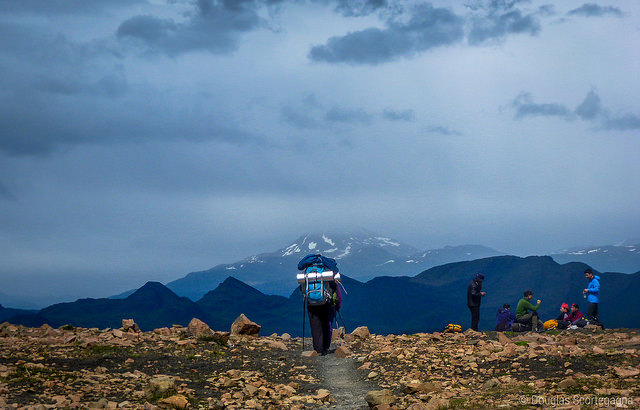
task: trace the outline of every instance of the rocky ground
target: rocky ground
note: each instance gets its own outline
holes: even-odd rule
[[[519,334],[469,331],[457,334],[371,335],[365,327],[336,340],[337,350],[327,357],[301,353],[301,340],[287,335],[251,336],[260,328],[243,317],[244,325],[227,332],[214,332],[195,319],[189,327],[176,326],[142,333],[132,321],[123,321],[122,329],[84,329],[67,326],[57,329],[49,327],[27,328],[6,323],[0,325],[0,408],[250,408],[396,408],[400,409],[475,408],[640,408],[640,331],[590,329]]]

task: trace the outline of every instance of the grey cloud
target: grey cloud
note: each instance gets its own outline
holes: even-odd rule
[[[387,1],[385,0],[337,0],[336,10],[345,16],[350,17],[357,17],[369,15],[379,10],[388,6]]]
[[[533,14],[524,15],[520,10],[510,10],[504,13],[492,14],[487,16],[477,17],[473,19],[471,29],[468,36],[468,40],[470,44],[475,45],[480,44],[486,41],[496,39],[501,39],[510,34],[518,34],[527,33],[531,35],[536,35],[540,30],[540,24],[535,15]]]
[[[640,129],[640,116],[633,114],[627,114],[616,116],[612,115],[608,109],[602,105],[600,97],[594,90],[590,90],[586,97],[576,108],[573,112],[563,105],[555,103],[539,104],[534,103],[530,93],[524,92],[514,99],[511,105],[516,110],[515,118],[519,119],[528,116],[557,116],[562,117],[566,120],[574,120],[576,115],[583,120],[598,124],[597,129],[612,130],[631,130]]]
[[[567,15],[574,16],[597,17],[601,17],[607,15],[612,15],[618,17],[623,17],[624,13],[618,8],[610,6],[601,6],[597,4],[593,3],[585,3],[580,7],[572,10],[567,13]]]
[[[438,125],[434,125],[436,126],[430,126],[425,130],[429,133],[440,134],[446,136],[459,136],[463,134],[459,131],[446,127]]]
[[[410,122],[415,120],[415,112],[410,109],[408,110],[398,111],[388,108],[383,111],[383,118],[393,121],[403,121]]]
[[[516,111],[515,118],[522,118],[528,116],[553,116],[568,117],[571,112],[568,108],[560,104],[554,103],[537,104],[533,102],[533,99],[530,93],[523,92],[513,100],[512,105]]]
[[[640,116],[631,114],[627,114],[620,117],[609,117],[605,118],[602,124],[602,128],[609,130],[635,130],[640,129]]]
[[[548,4],[550,5],[544,5],[539,7],[538,9],[538,13],[543,16],[547,17],[556,15],[556,13],[554,5]]]
[[[446,8],[435,8],[431,5],[423,4],[412,9],[412,14],[407,22],[396,19],[388,19],[385,29],[371,28],[350,33],[344,36],[330,38],[326,44],[314,46],[310,51],[309,56],[312,60],[320,62],[358,64],[369,64],[373,65],[395,60],[400,57],[431,49],[440,46],[453,44],[461,41],[464,35],[463,28],[464,20]]]
[[[314,129],[320,126],[319,122],[307,111],[295,108],[291,106],[286,106],[281,109],[281,118],[286,122],[299,128]]]
[[[334,107],[327,112],[325,116],[326,120],[331,122],[346,123],[358,123],[366,125],[371,123],[374,117],[372,114],[368,113],[362,109],[346,109]]]
[[[21,0],[17,1],[4,1],[0,2],[0,13],[10,13],[33,14],[49,15],[56,14],[93,14],[103,12],[114,7],[125,7],[140,3],[146,3],[146,0],[111,0],[107,1],[101,0]]]
[[[590,120],[603,113],[603,109],[601,103],[600,97],[596,94],[594,90],[591,90],[580,105],[576,108],[575,113],[581,118],[585,120]]]
[[[126,99],[115,104],[107,97],[77,95],[72,97],[38,93],[14,94],[0,100],[0,121],[3,125],[3,132],[0,138],[0,150],[11,155],[47,155],[60,148],[83,144],[139,143],[149,141],[213,141],[235,145],[254,144],[264,146],[271,146],[264,137],[247,132],[223,119],[207,113],[172,109],[172,105],[167,103],[164,96],[143,93],[135,98]]]
[[[45,93],[65,95],[83,94],[116,97],[125,94],[129,87],[118,59],[107,51],[99,50],[100,44],[80,44],[70,41],[62,35],[56,35],[13,24],[0,24],[0,61],[5,67],[4,77],[0,79],[0,85],[4,86],[5,92],[9,93],[23,86],[27,91],[15,91],[19,94],[40,91]],[[22,80],[18,81],[10,79],[14,76]]]
[[[322,127],[324,122],[350,124],[358,124],[369,125],[376,120],[398,121],[411,122],[415,120],[415,113],[412,109],[402,110],[396,110],[392,108],[387,108],[379,113],[368,112],[361,108],[347,108],[334,106],[328,109],[317,99],[315,95],[311,94],[303,98],[301,103],[295,104],[287,104],[280,111],[281,119],[285,122],[299,128],[306,129],[316,129]]]
[[[196,50],[203,50],[215,53],[225,53],[235,50],[237,46],[239,34],[256,28],[261,24],[261,20],[254,7],[249,7],[254,3],[247,1],[227,1],[222,4],[211,0],[198,0],[195,12],[185,23],[177,23],[173,20],[141,15],[133,17],[121,23],[117,30],[117,37],[122,40],[128,38],[135,39],[148,46],[151,50],[163,52],[173,56]]]

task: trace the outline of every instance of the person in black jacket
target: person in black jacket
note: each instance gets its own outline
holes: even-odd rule
[[[486,292],[482,291],[482,283],[484,279],[484,274],[477,273],[469,284],[467,288],[467,304],[471,312],[471,329],[477,331],[480,315],[480,311],[481,297],[485,296]]]

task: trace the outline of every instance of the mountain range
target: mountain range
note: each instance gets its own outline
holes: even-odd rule
[[[396,240],[364,231],[336,234],[305,234],[286,246],[274,252],[255,255],[235,263],[219,265],[209,270],[190,273],[184,277],[168,283],[167,286],[179,295],[186,296],[193,300],[198,300],[209,290],[214,288],[229,276],[239,279],[265,293],[283,296],[289,295],[298,262],[302,257],[310,253],[318,253],[336,259],[339,264],[341,272],[352,278],[365,281],[378,276],[403,276],[414,275],[428,268],[446,263],[503,255],[501,252],[479,245],[449,246],[439,249],[422,251]]]
[[[535,256],[523,258],[512,256],[499,256],[447,264],[428,269],[414,276],[383,276],[362,282],[344,275],[343,282],[345,289],[340,320],[349,330],[364,324],[375,333],[410,333],[439,330],[449,323],[460,323],[466,328],[470,316],[466,304],[466,287],[475,273],[484,273],[485,279],[483,289],[488,293],[482,302],[480,327],[486,330],[493,329],[495,314],[502,303],[510,303],[514,308],[526,289],[534,290],[534,299],[543,299],[539,313],[543,319],[556,318],[561,303],[580,303],[583,311],[587,309],[581,294],[587,283],[583,273],[588,265],[574,262],[560,265],[548,256]],[[174,324],[186,325],[192,317],[198,317],[215,329],[226,330],[241,312],[263,326],[263,334],[286,332],[296,336],[302,334],[303,300],[297,287],[291,288],[289,297],[267,295],[235,278],[228,277],[222,283],[195,302],[177,295],[167,287],[151,281],[124,299],[81,299],[75,302],[52,305],[34,314],[25,314],[7,319],[13,323],[36,326],[46,323],[56,327],[67,323],[85,327],[119,327],[123,318],[134,318],[143,331]],[[609,327],[640,327],[640,310],[634,308],[640,286],[640,272],[634,274],[600,273],[602,288],[600,310],[601,320]]]
[[[601,271],[609,271],[627,273],[637,272],[640,268],[640,242],[633,241],[637,244],[628,243],[624,243],[620,245],[610,245],[586,247],[578,247],[550,253],[550,255],[559,263],[565,263],[573,261],[585,263]]]

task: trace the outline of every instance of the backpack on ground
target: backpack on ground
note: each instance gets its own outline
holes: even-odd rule
[[[452,324],[450,323],[443,329],[441,333],[460,333],[462,330],[462,326],[457,324]]]
[[[516,322],[514,322],[511,326],[511,331],[516,332],[523,332],[530,331],[532,327],[531,324],[527,324]]]
[[[558,321],[554,319],[551,319],[544,322],[543,327],[544,330],[554,330],[558,328]]]

